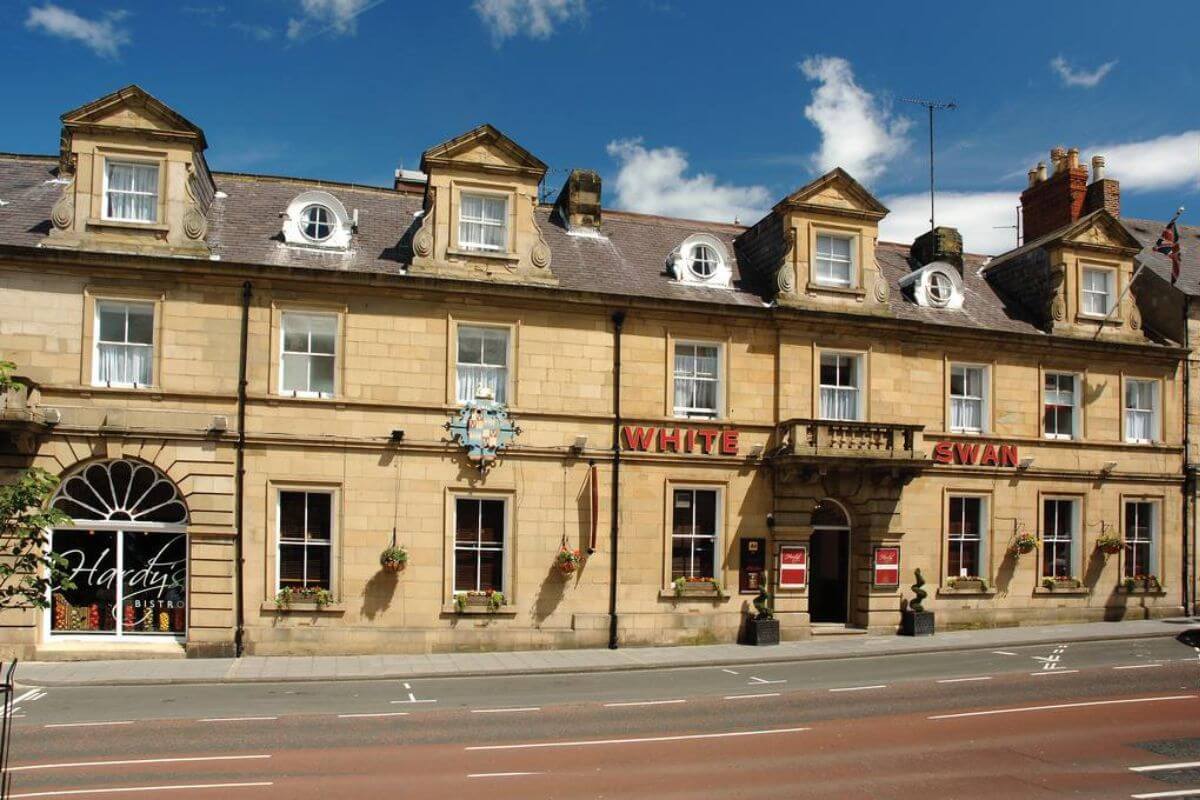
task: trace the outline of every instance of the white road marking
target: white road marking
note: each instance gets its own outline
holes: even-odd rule
[[[1181,695],[1082,702],[990,710],[937,715],[926,717],[931,720],[949,719],[1014,713],[1098,706],[1195,699],[1197,695]]]
[[[1080,672],[1078,669],[1063,669],[1049,668],[1038,672],[1030,673],[1031,676],[1069,674]]]
[[[273,786],[273,782],[242,782],[237,783],[143,786],[62,790],[15,794],[9,796],[14,799],[19,798],[46,797],[95,794],[107,794],[129,792],[164,791],[172,790],[234,788]]]
[[[616,702],[604,703],[602,707],[626,707],[649,706],[686,703],[686,699],[668,699],[666,700],[634,701]]]
[[[499,772],[497,773],[476,773],[467,775],[468,778],[483,778],[508,777],[538,775],[545,774],[541,772]]]
[[[979,676],[975,677],[967,677],[937,680],[936,682],[940,684],[981,681],[991,680],[993,676]]]
[[[29,699],[29,703],[41,699],[47,695],[47,692],[43,691],[39,691],[36,695]]]
[[[736,671],[729,669],[722,669],[723,672],[734,675],[740,674]]]
[[[998,651],[991,651],[995,654],[1010,656],[1015,656],[1019,654],[1007,651],[1002,651],[996,650]]]
[[[102,722],[89,722],[59,723],[45,724],[44,728],[88,727],[116,725],[128,725],[133,724],[133,721],[106,721]]]
[[[424,703],[435,703],[438,701],[434,699],[428,699],[418,700],[410,696],[410,698],[406,700],[395,700],[389,701],[393,704]]]
[[[787,679],[769,680],[751,676],[750,681],[749,680],[748,685],[777,684],[787,683]]]
[[[565,741],[561,742],[540,742],[520,744],[469,746],[463,748],[468,751],[483,751],[585,746],[619,744],[645,743],[723,738],[793,733],[809,731],[810,727],[796,727],[792,728],[771,729],[703,734],[679,735],[617,739]]]
[[[1129,796],[1135,800],[1151,800],[1155,798],[1195,797],[1200,794],[1200,789],[1189,789],[1151,793],[1136,794]]]
[[[833,688],[829,689],[830,692],[847,692],[887,688],[887,685],[866,685],[864,686]]]
[[[1115,666],[1112,668],[1116,670],[1137,669],[1159,667],[1164,665],[1160,663],[1153,663],[1149,664],[1143,664],[1131,665]]]
[[[540,707],[512,707],[508,708],[497,708],[471,709],[471,713],[509,713],[532,712],[541,711]]]
[[[406,690],[410,690],[412,688],[411,687],[410,683],[406,682],[402,684]]]
[[[21,771],[126,765],[169,763],[200,762],[268,759],[272,757],[267,754],[257,754],[253,755],[208,756],[200,757],[177,757],[142,759],[72,762],[15,766],[8,767],[9,771]]]
[[[1132,771],[1141,773],[1146,772],[1200,768],[1200,761],[1194,761],[1192,762],[1183,762],[1163,764],[1158,764],[1132,767],[1128,768]]]
[[[771,697],[776,697],[781,695],[777,692],[772,692],[770,693],[748,694],[724,696],[724,700],[732,700],[749,699]]]
[[[34,687],[9,701],[13,705],[20,703],[41,691],[38,687]]]
[[[376,712],[372,713],[358,713],[338,714],[338,718],[369,718],[386,717],[407,716],[410,712]]]
[[[213,718],[204,718],[197,720],[200,722],[231,722],[254,721],[270,721],[277,720],[278,716],[247,716],[243,717]]]

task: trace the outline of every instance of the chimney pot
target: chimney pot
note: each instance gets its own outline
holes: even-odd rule
[[[1065,166],[1066,156],[1066,149],[1060,146],[1053,148],[1050,152],[1050,160],[1055,175],[1063,170]]]
[[[1038,162],[1036,169],[1038,183],[1043,182],[1047,180],[1047,165],[1043,162]]]
[[[1068,169],[1075,169],[1079,168],[1079,156],[1080,152],[1078,148],[1070,148],[1067,153],[1068,159],[1067,165]]]
[[[1103,180],[1106,162],[1104,155],[1096,155],[1091,159],[1092,169],[1092,175],[1093,181]]]
[[[1027,174],[1028,182],[1028,186],[1033,187],[1038,181],[1038,176],[1036,168],[1031,168]]]

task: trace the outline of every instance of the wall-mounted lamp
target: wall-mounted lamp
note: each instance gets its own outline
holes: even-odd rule
[[[570,448],[572,452],[577,454],[583,452],[586,447],[588,440],[588,435],[576,435]]]
[[[1033,464],[1035,460],[1034,457],[1024,457],[1019,460],[1018,468],[1021,470],[1028,470]]]
[[[228,430],[228,418],[223,415],[214,415],[211,420],[208,429],[210,433],[221,434]]]
[[[749,459],[756,459],[761,458],[766,449],[764,444],[759,443],[752,446],[749,452]]]
[[[405,437],[405,431],[401,429],[395,429],[391,431],[390,438],[390,442],[394,444],[403,442]]]
[[[1119,462],[1116,461],[1106,461],[1102,466],[1100,472],[1104,475],[1108,475],[1112,473],[1116,468]]]

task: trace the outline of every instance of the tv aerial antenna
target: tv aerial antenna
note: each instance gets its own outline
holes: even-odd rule
[[[926,108],[928,113],[929,133],[930,218],[931,231],[936,227],[935,218],[935,204],[934,197],[935,191],[934,168],[934,110],[944,110],[948,111],[957,109],[957,104],[953,101],[944,102],[921,98],[902,98],[903,102],[921,106]]]

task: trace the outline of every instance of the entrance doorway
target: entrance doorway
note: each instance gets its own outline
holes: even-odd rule
[[[849,528],[820,528],[814,530],[810,539],[809,607],[810,621],[816,623],[847,623],[849,581]]]

